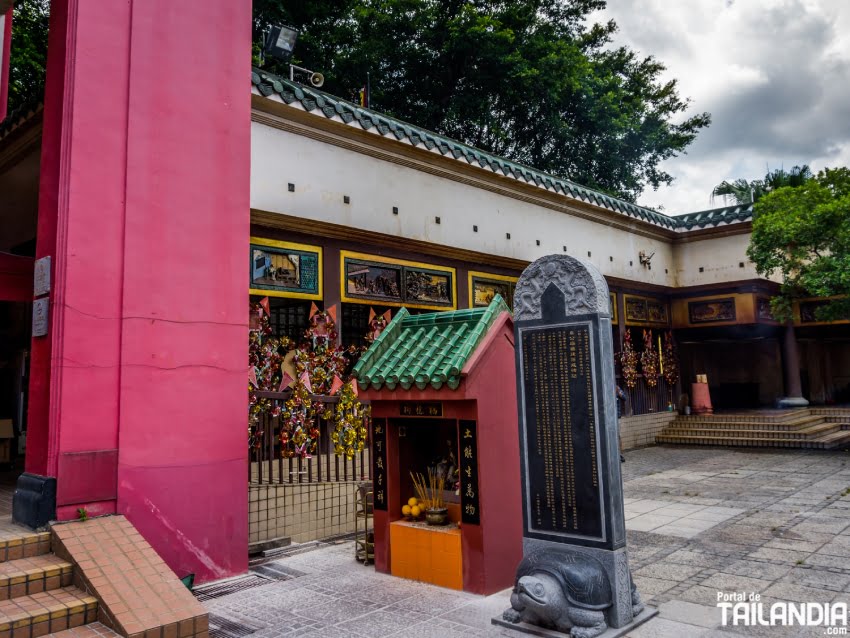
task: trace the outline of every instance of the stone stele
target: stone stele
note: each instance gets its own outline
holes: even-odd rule
[[[517,284],[514,301],[523,513],[523,559],[517,569],[510,609],[492,622],[541,635],[540,630],[585,638],[622,633],[655,613],[645,611],[632,581],[628,563],[619,454],[610,302],[607,284],[596,267],[569,256],[553,255],[540,258],[525,269]]]

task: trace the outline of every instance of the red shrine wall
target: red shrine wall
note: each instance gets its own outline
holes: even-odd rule
[[[245,441],[247,333],[246,257],[249,233],[250,99],[245,79],[249,71],[251,5],[227,0],[199,0],[120,3],[109,0],[55,0],[52,4],[43,136],[37,255],[54,257],[49,335],[33,338],[27,472],[57,477],[57,514],[60,519],[74,518],[80,506],[91,514],[124,513],[180,576],[194,572],[199,582],[243,572],[247,567],[247,506]]]
[[[522,557],[522,528],[520,462],[514,340],[511,321],[504,314],[490,330],[487,337],[467,364],[470,373],[465,382],[468,395],[477,397],[478,423],[479,487],[480,491],[482,560],[479,566],[464,566],[464,583],[477,581],[468,591],[494,591],[494,583],[501,589],[512,586],[516,568]],[[505,424],[500,428],[491,427],[496,424]]]

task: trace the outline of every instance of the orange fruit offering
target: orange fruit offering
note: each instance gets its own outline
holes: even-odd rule
[[[416,498],[414,497],[410,497],[407,503],[411,508],[417,505],[418,502]]]

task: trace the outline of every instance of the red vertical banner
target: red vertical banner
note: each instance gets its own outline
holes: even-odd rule
[[[5,14],[0,15],[0,122],[7,116],[9,77],[11,40],[12,38],[12,24],[13,8],[9,8]]]

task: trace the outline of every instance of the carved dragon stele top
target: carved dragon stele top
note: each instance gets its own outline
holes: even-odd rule
[[[555,284],[565,296],[566,316],[598,312],[604,315],[610,315],[610,302],[608,288],[603,276],[593,265],[566,255],[549,255],[536,260],[525,269],[516,285],[514,299],[514,320],[533,320],[542,318],[541,299],[544,292],[551,283]]]

